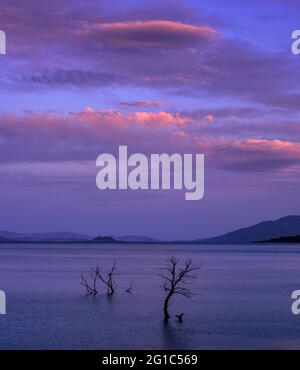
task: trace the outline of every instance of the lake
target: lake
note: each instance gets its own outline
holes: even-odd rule
[[[253,245],[249,246],[172,244],[103,244],[97,245],[81,244],[0,244],[0,289],[5,291],[7,298],[7,315],[0,315],[0,349],[300,349],[300,317],[291,313],[291,292],[300,288],[300,245]],[[162,307],[164,294],[158,274],[167,256],[176,255],[182,262],[190,258],[201,267],[197,278],[190,287],[194,294],[191,300],[177,295],[170,306],[171,318],[168,325],[163,324]],[[80,284],[80,274],[88,275],[91,267],[99,264],[106,272],[116,261],[119,274],[116,278],[118,285],[114,297],[106,297],[104,286],[99,285],[100,292],[99,296],[86,296],[83,288]],[[185,312],[183,324],[176,322],[173,315]],[[128,295],[125,291],[133,281],[133,293]]]

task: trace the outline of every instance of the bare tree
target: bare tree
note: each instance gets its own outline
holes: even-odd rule
[[[182,314],[175,315],[177,319],[178,322],[182,323],[183,321],[183,319],[184,313],[180,313]]]
[[[100,269],[97,270],[97,274],[99,278],[107,287],[107,294],[108,296],[112,296],[115,292],[116,287],[116,283],[114,280],[114,276],[118,275],[117,274],[116,272],[117,266],[115,261],[109,273],[107,279],[104,278],[103,274]]]
[[[133,290],[133,283],[132,281],[130,285],[125,291],[127,293],[132,294]]]
[[[159,276],[163,279],[163,284],[162,286],[166,293],[163,309],[164,315],[164,321],[167,322],[170,317],[168,308],[169,308],[170,299],[175,295],[181,295],[187,298],[191,298],[192,294],[190,290],[184,286],[191,283],[197,276],[196,272],[200,267],[194,264],[192,260],[187,260],[181,269],[179,266],[179,260],[174,256],[172,256],[167,259],[165,267],[161,268],[162,272]],[[178,321],[182,322],[183,313],[178,317]]]
[[[92,282],[91,286],[87,278],[82,274],[81,277],[81,285],[86,289],[87,293],[87,294],[96,295],[98,294],[97,288],[97,284],[98,274],[99,268],[97,267],[91,269],[90,276]]]

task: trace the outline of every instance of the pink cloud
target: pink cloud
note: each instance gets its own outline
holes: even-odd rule
[[[150,127],[157,127],[178,126],[187,125],[193,122],[193,118],[186,117],[177,113],[171,113],[163,111],[157,112],[148,112],[140,111],[132,113],[124,113],[119,111],[109,110],[95,110],[91,108],[87,108],[81,112],[74,113],[76,116],[93,123],[98,124],[106,124],[114,126],[126,126],[132,128],[137,125],[142,125]]]
[[[187,124],[194,122],[189,118],[185,117],[179,114],[174,114],[166,112],[160,111],[162,112],[137,112],[133,115],[138,123],[145,124],[152,126],[176,126],[189,125]]]
[[[121,144],[129,146],[130,150],[147,153],[161,152],[205,153],[207,166],[234,171],[279,171],[285,169],[296,168],[300,163],[300,142],[275,138],[271,139],[250,137],[242,139],[238,139],[226,132],[226,126],[223,130],[223,134],[211,135],[210,125],[196,125],[194,120],[178,113],[166,112],[133,112],[127,113],[111,110],[96,110],[89,107],[82,111],[63,114],[54,112],[42,113],[37,113],[29,111],[22,115],[6,114],[0,115],[0,149],[3,154],[1,162],[23,161],[94,160],[101,151],[113,152]]]
[[[280,153],[282,157],[288,157],[290,154],[295,155],[299,155],[300,159],[300,143],[285,140],[275,139],[265,140],[267,139],[257,139],[249,138],[251,139],[239,140],[233,142],[233,147],[238,149],[243,150],[250,152],[267,152],[276,154]]]
[[[157,108],[168,105],[167,103],[163,102],[156,101],[140,100],[136,100],[138,101],[128,102],[122,102],[118,103],[118,105],[131,108],[141,107],[148,108]]]
[[[75,35],[88,37],[103,44],[126,47],[140,47],[163,48],[185,48],[190,47],[204,41],[211,40],[217,36],[217,32],[213,28],[204,26],[195,26],[190,24],[179,22],[164,20],[152,20],[148,21],[136,21],[118,22],[94,24],[87,23],[83,25],[82,29],[74,32]]]
[[[221,139],[214,142],[209,142],[210,157],[215,166],[229,170],[242,171],[274,171],[292,167],[295,166],[299,166],[300,160],[300,143],[286,140],[274,139],[262,139],[248,138],[250,139],[239,140]]]
[[[209,122],[213,122],[215,119],[214,115],[210,114],[209,114],[205,116],[204,119],[205,121]]]

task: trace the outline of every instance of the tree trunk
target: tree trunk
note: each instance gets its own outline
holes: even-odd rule
[[[171,291],[167,296],[164,303],[164,321],[167,322],[170,317],[168,310],[168,307],[169,301],[173,293]]]

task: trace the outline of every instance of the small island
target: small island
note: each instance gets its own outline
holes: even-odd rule
[[[101,243],[122,243],[122,242],[117,240],[110,236],[99,236],[95,238],[90,242]]]

